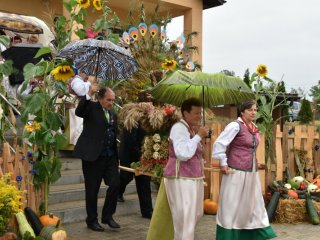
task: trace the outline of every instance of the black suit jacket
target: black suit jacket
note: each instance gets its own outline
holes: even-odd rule
[[[126,164],[127,165],[133,162],[135,162],[140,161],[141,153],[142,142],[146,134],[146,132],[139,126],[138,128],[134,128],[130,131],[124,128],[122,134],[119,150],[119,155],[120,163]]]
[[[99,156],[102,152],[104,146],[104,142],[106,135],[108,124],[114,125],[115,132],[117,128],[117,118],[115,114],[111,111],[109,111],[110,119],[109,124],[105,116],[104,111],[100,103],[91,101],[86,99],[85,95],[80,101],[76,109],[75,114],[79,117],[83,118],[83,130],[78,140],[74,149],[73,155],[85,161],[95,161]],[[113,147],[115,153],[117,153],[116,131],[114,137],[115,137]]]

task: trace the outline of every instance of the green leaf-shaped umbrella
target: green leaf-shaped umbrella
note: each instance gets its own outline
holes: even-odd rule
[[[176,106],[180,106],[184,100],[193,97],[198,98],[202,103],[203,107],[213,107],[219,105],[240,103],[246,100],[254,99],[254,94],[247,86],[244,81],[238,77],[229,76],[222,73],[211,74],[198,71],[194,72],[187,72],[178,70],[165,79],[160,81],[151,91],[152,96],[158,101],[168,103]]]
[[[180,106],[184,100],[193,97],[198,98],[204,107],[210,107],[227,104],[236,104],[249,99],[254,99],[254,94],[247,86],[244,81],[238,77],[229,76],[222,73],[211,74],[198,71],[194,72],[188,72],[179,70],[160,82],[150,91],[154,98],[161,102],[165,102],[173,105]]]

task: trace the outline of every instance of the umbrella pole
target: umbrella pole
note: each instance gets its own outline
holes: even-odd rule
[[[202,104],[203,118],[203,126],[205,126],[205,101],[204,103],[205,99],[204,86],[202,86]]]
[[[97,77],[99,62],[101,49],[99,46],[98,51],[97,59],[96,63],[94,75],[95,76],[95,80],[97,83]]]

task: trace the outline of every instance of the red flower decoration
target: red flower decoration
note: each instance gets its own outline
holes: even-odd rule
[[[177,108],[173,106],[171,107],[166,107],[164,110],[164,111],[166,114],[167,115],[172,115],[173,113],[176,109]]]

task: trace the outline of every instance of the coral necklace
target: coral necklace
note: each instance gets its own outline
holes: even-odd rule
[[[255,134],[259,132],[258,128],[255,126],[253,122],[252,121],[250,125],[248,124],[247,123],[241,115],[241,118],[244,123],[248,129],[251,134]]]

